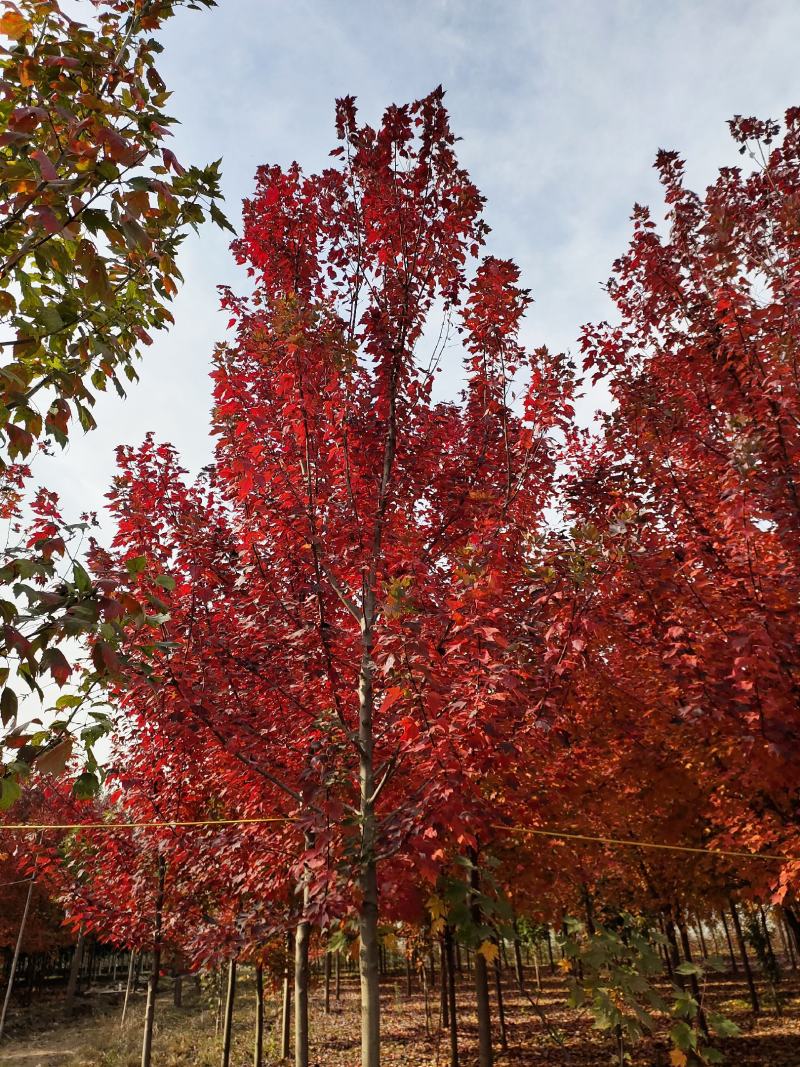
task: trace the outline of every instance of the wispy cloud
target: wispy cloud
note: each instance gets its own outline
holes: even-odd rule
[[[600,285],[627,239],[629,210],[634,201],[661,202],[651,163],[658,147],[678,148],[687,159],[689,180],[700,186],[713,179],[717,165],[739,161],[727,134],[726,119],[737,112],[776,116],[799,99],[796,52],[800,31],[800,7],[795,2],[710,0],[656,4],[618,0],[362,0],[279,3],[274,0],[223,0],[212,13],[178,15],[166,36],[162,72],[175,92],[171,108],[183,119],[175,144],[181,158],[203,161],[222,156],[229,213],[235,220],[259,163],[298,160],[309,170],[325,165],[332,142],[333,99],[348,92],[357,95],[362,116],[376,123],[388,102],[403,102],[444,83],[456,131],[462,135],[461,155],[486,197],[492,251],[517,260],[536,301],[525,331],[528,342],[570,348],[582,323],[610,313]],[[138,442],[149,429],[178,446],[192,470],[208,461],[209,361],[214,342],[222,337],[226,320],[217,313],[216,284],[237,280],[224,236],[208,228],[187,244],[183,265],[187,282],[174,307],[178,326],[149,350],[141,367],[142,380],[125,402],[109,396],[98,404],[99,429],[39,469],[43,479],[60,491],[70,512],[100,506],[114,469],[113,446]]]

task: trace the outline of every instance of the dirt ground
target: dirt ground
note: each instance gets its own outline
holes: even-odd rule
[[[0,1064],[5,1067],[139,1067],[144,995],[136,994],[123,1029],[120,1025],[121,992],[102,985],[81,1001],[77,1017],[66,1021],[57,996],[49,995],[13,1013],[11,1031],[0,1047]],[[532,976],[527,979],[547,1026],[531,1003],[514,990],[510,974],[506,980],[507,1053],[496,1048],[496,1062],[529,1067],[604,1067],[613,1061],[609,1037],[592,1029],[590,1017],[566,1006],[561,978],[546,976],[542,993],[536,994]],[[752,1018],[743,981],[723,975],[708,983],[707,1003],[739,1024],[742,1034],[721,1044],[729,1063],[738,1067],[800,1067],[800,979],[794,974],[781,983],[782,1015],[777,1014],[767,990],[763,989],[764,1013],[757,1019]],[[383,1063],[388,1067],[448,1067],[448,1036],[438,1027],[438,997],[427,1000],[419,987],[407,997],[404,977],[383,981]],[[201,997],[191,984],[185,991],[183,1007],[174,1007],[168,979],[158,1002],[153,1067],[218,1067],[221,1053],[215,998],[207,992]],[[355,977],[347,975],[339,1002],[333,997],[330,1015],[323,1014],[321,988],[314,989],[312,1009],[312,1063],[322,1067],[356,1067],[360,1063],[358,1001]],[[231,1067],[251,1067],[253,1060],[254,997],[251,976],[244,968],[237,995]],[[459,992],[459,1020],[462,1067],[475,1064],[475,1019],[471,1012],[470,977],[464,974]],[[668,1067],[669,1057],[667,1042],[648,1040],[631,1049],[631,1067]],[[279,1064],[277,1043],[278,1000],[275,992],[268,997],[264,1065]]]

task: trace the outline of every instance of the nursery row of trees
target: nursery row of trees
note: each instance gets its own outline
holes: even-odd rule
[[[662,936],[677,949],[688,908],[706,918],[735,899],[777,903],[797,942],[799,753],[798,534],[800,111],[787,111],[784,126],[737,117],[730,128],[749,165],[724,168],[702,197],[685,188],[677,154],[658,153],[668,212],[666,230],[637,206],[632,240],[607,283],[615,318],[582,331],[583,374],[605,383],[614,402],[590,431],[577,428],[572,407],[581,378],[567,357],[523,346],[518,332],[530,299],[513,262],[488,254],[482,196],[460,164],[440,89],[406,107],[390,106],[377,129],[360,123],[352,97],[336,103],[337,144],[323,173],[307,176],[298,165],[261,167],[233,251],[253,282],[248,296],[224,291],[233,339],[216,347],[213,363],[215,460],[196,480],[188,478],[171,446],[152,440],[119,451],[119,471],[108,499],[117,534],[82,562],[70,558],[70,532],[51,493],[39,494],[26,549],[8,555],[3,720],[15,757],[4,764],[3,800],[10,805],[31,765],[77,777],[77,796],[48,792],[59,822],[273,820],[193,829],[147,827],[42,838],[30,861],[64,903],[72,925],[134,949],[175,943],[192,966],[257,955],[295,929],[296,1064],[309,1062],[303,980],[312,937],[358,934],[363,1067],[380,1064],[379,946],[386,924],[409,922],[426,931],[456,929],[472,944],[482,1067],[492,1063],[489,968],[514,916],[562,925],[564,914],[584,915],[591,944],[618,924],[618,952]],[[155,177],[132,176],[120,193],[121,168],[103,169],[95,193],[113,198],[102,254],[135,260],[104,269],[141,280],[175,273],[132,212],[155,226],[196,221],[175,203],[182,170],[167,153]],[[8,376],[31,402],[39,367],[54,365],[42,388],[56,392],[41,430],[82,411],[81,384],[96,361],[102,378],[129,361],[130,345],[96,357],[69,333],[63,341],[77,362],[68,388],[41,332],[28,369]],[[59,211],[85,216],[85,201],[52,204],[58,226],[34,204],[63,188],[26,141],[5,141],[20,168],[38,160],[42,180],[19,176],[21,201],[7,220],[40,219],[42,242],[28,223],[21,249],[58,239],[73,257],[84,246]],[[83,635],[92,659],[80,687],[59,697],[57,726],[37,731],[18,723],[14,687],[47,671],[63,686],[79,665],[62,640]],[[9,10],[20,87],[76,68],[49,32],[57,6],[47,2],[43,26]],[[69,762],[75,739],[90,743],[105,726],[102,711],[80,731],[77,718],[105,680],[120,726],[102,801],[92,800],[98,768]],[[706,1063],[708,1029],[690,959],[671,963],[691,984],[677,1051]],[[145,40],[120,98],[141,129],[151,48]],[[18,396],[7,408],[8,446],[24,454],[40,427]],[[105,92],[146,18],[164,17],[141,4],[101,78]],[[685,853],[538,836],[560,831],[700,850]],[[441,402],[435,376],[461,358],[463,393]],[[4,469],[9,515],[27,475],[17,464]],[[190,201],[216,195],[215,172],[180,188]],[[162,321],[163,276],[145,316]],[[29,353],[13,308],[17,359]],[[101,130],[102,160],[122,147]],[[78,102],[104,116],[78,80]],[[86,331],[104,341],[106,325],[92,320]],[[64,299],[44,280],[49,308]],[[127,309],[141,325],[141,293]]]

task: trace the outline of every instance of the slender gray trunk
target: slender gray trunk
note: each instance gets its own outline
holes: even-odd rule
[[[35,880],[35,873],[30,879],[14,952],[9,970],[7,986],[0,1016],[0,1041],[3,1035],[17,967],[33,893]]]
[[[150,1067],[151,1061],[154,1023],[155,1001],[158,990],[161,953],[161,939],[166,863],[163,857],[158,858],[158,882],[155,907],[154,942],[152,969],[148,983],[142,1050],[141,1067]]]
[[[474,981],[478,1026],[478,1067],[492,1067],[493,1058],[487,964],[486,960],[481,952],[475,952]],[[470,875],[471,899],[470,909],[473,925],[477,928],[482,925],[482,917],[478,894],[480,890],[480,876],[477,864],[477,851],[470,850],[472,865]]]
[[[732,919],[750,996],[752,1009],[755,1016],[760,1014],[760,1003],[747,953],[745,941],[738,912],[734,901],[730,897],[729,902]]]
[[[440,1027],[447,1030],[449,1026],[449,1009],[448,990],[447,967],[445,952],[444,935],[441,936],[440,943]]]
[[[326,949],[324,960],[324,1014],[330,1014],[331,990],[331,954]]]
[[[494,962],[494,974],[500,1041],[502,1052],[508,1052],[508,1046],[502,983],[500,959],[498,955]]]
[[[223,1035],[221,1067],[230,1067],[231,1046],[232,1038],[232,1025],[236,983],[236,961],[234,957],[229,961],[223,1030]]]
[[[447,979],[450,1051],[450,1067],[459,1067],[457,1016],[454,949],[452,931],[451,927],[447,925],[444,932],[445,957],[446,961]]]
[[[71,1010],[74,1004],[75,996],[77,995],[84,948],[85,936],[83,930],[81,930],[74,948],[68,980],[65,1001],[65,1006],[67,1011]]]
[[[257,964],[255,974],[256,996],[256,1006],[254,1048],[253,1067],[263,1067],[264,1011],[263,965]]]
[[[514,920],[514,935],[513,944],[515,975],[520,991],[524,991],[524,974],[520,941],[518,933],[516,918]],[[537,981],[538,979],[538,965],[537,967]],[[541,988],[540,981],[539,988]]]
[[[309,1016],[308,1011],[310,923],[306,917],[306,911],[309,901],[309,890],[308,879],[304,878],[302,901],[302,912],[295,931],[295,1067],[309,1067]],[[308,840],[305,845],[309,847]]]
[[[738,975],[738,967],[733,943],[724,910],[721,910],[720,917],[728,946],[730,957],[731,969],[734,976]]]
[[[131,990],[133,982],[134,968],[134,964],[136,956],[136,952],[132,949],[130,955],[126,986],[120,1023],[120,1028],[124,1027]]]
[[[288,930],[287,935],[286,954],[283,981],[283,993],[281,1027],[281,1059],[287,1059],[290,1054],[291,1026],[291,957],[293,946],[293,933]]]
[[[362,1067],[380,1067],[380,969],[378,927],[378,892],[376,858],[377,830],[374,802],[374,754],[373,719],[374,703],[371,621],[372,615],[372,593],[368,590],[363,631],[363,652],[359,683],[359,763],[361,838],[361,850],[359,880],[361,899],[359,910],[361,1017],[361,1055]]]

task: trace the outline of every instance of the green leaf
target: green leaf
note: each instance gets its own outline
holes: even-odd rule
[[[131,576],[134,576],[143,573],[147,567],[147,558],[144,556],[136,556],[125,561],[125,565],[128,572]]]
[[[164,574],[158,576],[155,580],[156,584],[161,587],[170,591],[174,589],[176,585],[175,579],[168,575]]]
[[[11,806],[21,796],[21,789],[18,783],[15,779],[9,777],[5,777],[0,780],[0,811],[8,810]]]
[[[675,973],[683,976],[698,975],[702,973],[701,968],[696,965],[696,964],[686,961],[675,967]]]
[[[709,1012],[708,1017],[708,1022],[710,1026],[719,1036],[726,1037],[732,1037],[736,1036],[740,1033],[740,1029],[736,1023],[726,1017],[714,1012]]]
[[[18,711],[18,698],[15,691],[6,686],[3,690],[0,700],[0,718],[4,727],[15,719]]]
[[[98,777],[94,773],[88,772],[83,772],[75,781],[73,785],[73,795],[78,799],[90,799],[98,794],[100,787],[100,783]]]
[[[682,1051],[687,1052],[696,1046],[697,1037],[694,1031],[684,1021],[674,1024],[670,1031],[670,1038],[675,1046]]]
[[[73,566],[73,581],[77,589],[83,593],[89,593],[92,588],[92,583],[88,574],[81,564],[76,562]]]

